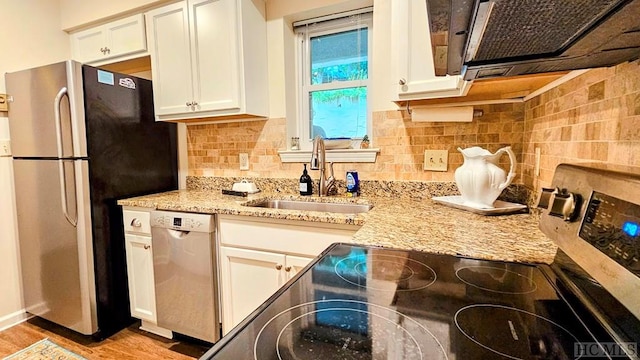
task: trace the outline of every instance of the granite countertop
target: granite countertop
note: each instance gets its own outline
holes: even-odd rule
[[[119,200],[118,205],[188,212],[253,216],[281,219],[357,225],[362,226],[354,236],[354,243],[416,250],[485,259],[522,262],[551,263],[558,247],[539,230],[537,218],[531,214],[516,214],[496,216],[485,216],[437,204],[431,200],[399,199],[368,197],[351,198],[343,197],[305,197],[262,192],[243,197],[221,194],[221,190],[178,190],[168,192]],[[361,214],[347,214],[262,208],[242,205],[259,201],[266,198],[293,199],[308,201],[322,201],[368,203],[375,205],[369,212]]]

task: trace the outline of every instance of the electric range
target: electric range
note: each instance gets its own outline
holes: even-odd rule
[[[638,358],[637,348],[640,335],[638,288],[638,245],[636,240],[640,231],[640,206],[604,192],[589,179],[593,174],[593,169],[562,165],[556,172],[554,183],[572,179],[573,193],[561,187],[546,189],[540,195],[541,229],[561,246],[552,265],[508,263],[413,251],[335,243],[203,355],[202,359],[521,359]],[[605,171],[606,176],[618,176]]]

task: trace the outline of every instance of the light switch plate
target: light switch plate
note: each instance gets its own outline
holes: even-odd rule
[[[448,150],[425,150],[424,160],[424,164],[423,169],[426,171],[441,171],[446,172],[448,167]]]
[[[0,111],[8,111],[8,96],[5,94],[0,94]]]
[[[239,154],[240,170],[249,170],[249,163],[248,154],[246,153],[241,153]]]
[[[0,140],[0,157],[6,157],[11,156],[11,144],[10,140],[6,139],[2,140]]]

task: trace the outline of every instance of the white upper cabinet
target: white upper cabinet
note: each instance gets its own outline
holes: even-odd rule
[[[118,61],[145,55],[147,47],[145,31],[144,16],[140,14],[139,14],[74,33],[70,35],[71,42],[72,58],[82,63],[95,64],[102,64],[108,62]]]
[[[263,9],[256,8],[252,0],[191,0],[175,3],[146,13],[149,50],[151,58],[156,120],[184,120],[217,117],[268,116],[266,44],[266,26]]]
[[[461,96],[465,96],[470,87],[471,82],[463,80],[461,76],[436,76],[432,51],[426,5],[426,0],[392,0],[392,44],[395,56],[395,72],[397,81],[394,85],[398,101]]]
[[[187,103],[192,103],[192,79],[189,30],[188,7],[186,2],[180,2],[146,13],[149,44],[149,50],[151,54],[154,103],[156,116],[190,111],[191,107]]]

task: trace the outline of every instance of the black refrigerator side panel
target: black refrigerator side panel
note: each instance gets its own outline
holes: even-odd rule
[[[88,66],[83,66],[83,76],[88,155],[94,245],[99,337],[106,337],[129,325],[131,321],[129,305],[122,209],[116,203],[118,199],[178,189],[177,152],[177,130],[175,124],[155,122],[153,101],[152,84],[148,80],[101,70]]]

